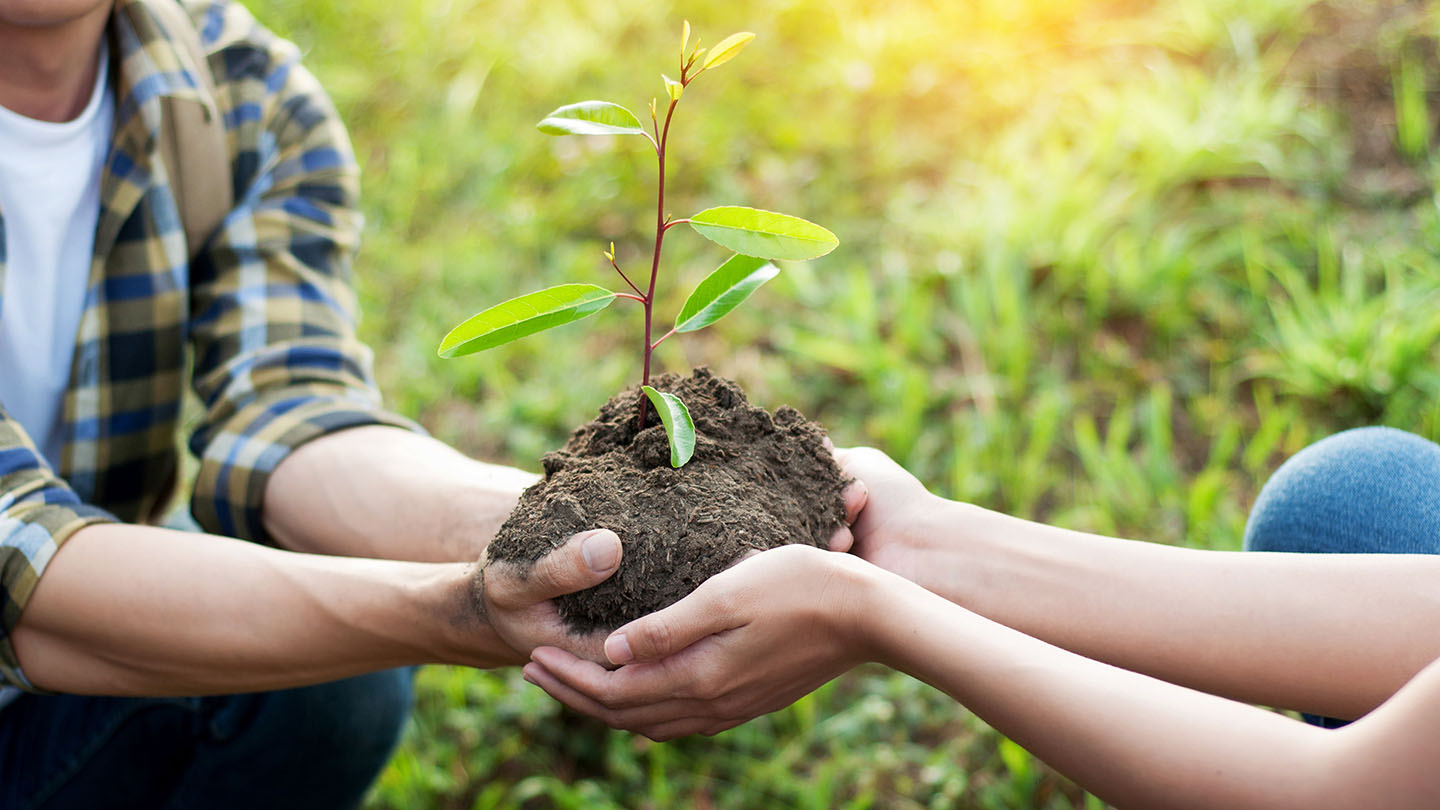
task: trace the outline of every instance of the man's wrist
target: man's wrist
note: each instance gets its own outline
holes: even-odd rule
[[[476,581],[480,570],[478,564],[450,563],[439,566],[444,570],[426,589],[422,598],[431,617],[430,626],[436,629],[436,635],[431,644],[434,661],[480,668],[491,668],[523,664],[527,659],[502,640],[491,624],[480,599]]]

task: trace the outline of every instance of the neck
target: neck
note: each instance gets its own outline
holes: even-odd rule
[[[23,116],[43,121],[60,122],[72,120],[83,111],[90,98],[98,69],[100,44],[113,6],[112,0],[103,0],[71,14],[40,19],[12,18],[0,12],[0,105]],[[60,6],[75,5],[71,2],[56,4]]]

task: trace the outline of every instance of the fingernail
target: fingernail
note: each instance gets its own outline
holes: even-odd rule
[[[620,544],[618,538],[612,532],[605,530],[594,530],[582,542],[582,555],[588,567],[599,574],[613,569],[619,560],[620,550]]]
[[[522,669],[522,678],[533,685],[538,685],[528,666]]]
[[[604,648],[607,658],[614,664],[625,664],[631,661],[634,657],[626,637],[623,633],[617,633],[610,636],[605,643]]]

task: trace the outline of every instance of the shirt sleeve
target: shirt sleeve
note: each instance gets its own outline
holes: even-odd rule
[[[89,524],[115,521],[105,510],[83,503],[65,481],[55,475],[19,424],[0,407],[0,682],[34,692],[39,691],[24,677],[13,644],[13,633],[41,575],[60,546],[78,529]]]
[[[216,78],[217,94],[232,143],[236,206],[191,266],[191,338],[194,351],[194,386],[204,406],[204,417],[190,440],[200,465],[192,497],[192,513],[206,531],[269,543],[260,518],[267,481],[281,460],[301,444],[328,433],[360,425],[385,424],[419,431],[415,424],[383,409],[372,375],[370,351],[356,337],[356,303],[351,281],[352,261],[363,225],[358,207],[358,168],[346,133],[328,96],[299,61],[298,49],[260,27],[238,3],[212,3],[198,21]]]

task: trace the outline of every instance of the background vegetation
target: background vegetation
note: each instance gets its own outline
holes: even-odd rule
[[[448,327],[494,301],[562,280],[609,279],[599,252],[612,239],[629,266],[639,266],[652,216],[653,162],[638,142],[547,138],[532,125],[554,106],[599,97],[641,110],[672,66],[682,16],[710,43],[737,29],[759,34],[744,55],[690,89],[678,120],[671,200],[677,213],[732,201],[793,212],[831,227],[843,243],[829,258],[791,267],[717,328],[665,344],[657,359],[665,370],[707,364],[741,381],[763,405],[793,404],[827,425],[837,443],[880,445],[943,494],[1076,528],[1210,548],[1238,548],[1247,511],[1264,479],[1288,455],[1336,429],[1381,422],[1440,438],[1440,234],[1435,194],[1436,6],[1391,0],[893,0],[695,0],[420,0],[253,0],[258,17],[300,43],[349,122],[367,177],[369,236],[358,270],[368,339],[391,404],[469,452],[530,468],[614,391],[638,378],[638,310],[616,306],[588,324],[459,361],[438,360],[434,348]],[[657,745],[570,716],[517,676],[433,668],[423,671],[412,733],[370,800],[370,808],[713,808],[1062,808],[1100,805],[934,691],[905,677],[866,670],[840,679],[789,709],[719,736]],[[707,243],[678,232],[666,249],[676,279],[667,311],[722,257]]]

